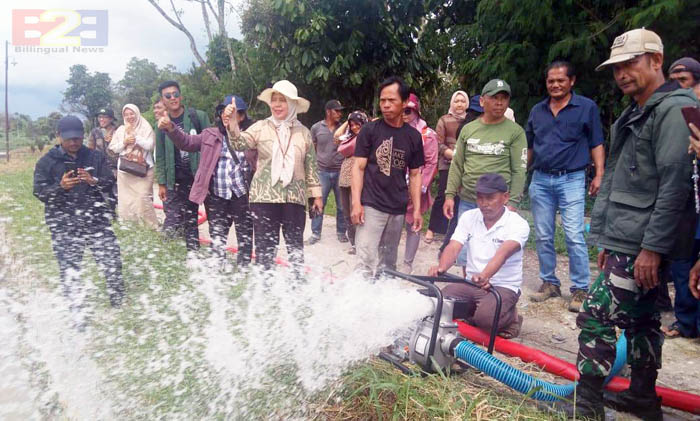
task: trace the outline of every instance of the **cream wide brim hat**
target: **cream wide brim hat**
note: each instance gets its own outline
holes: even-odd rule
[[[296,101],[297,105],[297,114],[308,112],[310,106],[310,102],[304,98],[299,96],[296,86],[287,80],[281,80],[277,82],[270,88],[265,89],[257,98],[270,106],[272,94],[276,92],[282,94],[288,99]]]

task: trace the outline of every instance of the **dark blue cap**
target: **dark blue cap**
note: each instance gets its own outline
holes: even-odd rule
[[[232,101],[235,101],[236,110],[239,111],[244,111],[248,109],[248,107],[244,100],[240,97],[236,95],[228,95],[230,96],[226,96],[224,100],[223,105],[228,105],[232,103]]]
[[[508,191],[508,187],[506,181],[502,175],[494,173],[488,173],[479,177],[476,184],[476,192],[479,193],[487,194],[500,192],[503,193]]]
[[[484,112],[483,107],[480,106],[480,95],[475,95],[470,98],[470,103],[468,109],[481,113],[483,113]]]
[[[68,115],[60,119],[57,125],[57,132],[62,139],[84,138],[84,128],[83,124],[80,119],[72,115]]]

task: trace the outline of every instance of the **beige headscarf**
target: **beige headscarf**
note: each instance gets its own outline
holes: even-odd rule
[[[448,113],[453,116],[459,120],[465,119],[466,115],[466,110],[469,105],[469,96],[465,91],[459,90],[454,92],[451,98],[450,103],[449,109]],[[460,113],[457,112],[454,108],[455,101],[458,95],[464,96],[466,103],[465,110]]]
[[[136,115],[136,124],[132,127],[125,121],[123,125],[118,128],[115,132],[110,143],[110,149],[117,153],[127,154],[131,153],[133,148],[138,145],[131,145],[125,149],[124,141],[127,135],[127,131],[132,132],[136,138],[142,138],[151,140],[150,144],[153,145],[155,139],[155,135],[151,126],[141,115],[139,108],[133,104],[126,104],[122,109],[122,116],[126,109],[132,110]],[[145,152],[152,151],[152,147]]]
[[[294,174],[295,158],[295,151],[291,141],[291,130],[296,126],[302,126],[297,117],[297,101],[286,96],[288,107],[288,112],[287,117],[283,120],[278,120],[272,114],[268,119],[275,127],[279,142],[273,142],[272,150],[271,173],[271,180],[273,187],[279,180],[285,188],[292,180]]]

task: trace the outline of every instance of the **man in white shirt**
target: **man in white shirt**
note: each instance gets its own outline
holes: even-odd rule
[[[523,318],[517,314],[516,304],[521,293],[523,248],[529,236],[529,224],[516,213],[509,210],[506,206],[509,196],[506,180],[499,174],[490,173],[482,175],[476,182],[476,200],[478,208],[467,211],[460,218],[456,229],[449,243],[441,255],[438,266],[430,267],[429,276],[436,276],[447,271],[455,262],[456,258],[463,246],[467,248],[466,278],[481,287],[480,290],[464,284],[451,284],[443,289],[443,295],[465,301],[465,304],[455,306],[455,318],[463,318],[475,326],[488,331],[492,326],[496,303],[494,296],[488,292],[489,288],[496,288],[502,299],[502,304],[498,330],[500,336],[508,338],[518,336]]]

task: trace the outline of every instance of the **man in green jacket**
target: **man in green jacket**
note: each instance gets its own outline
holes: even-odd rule
[[[598,257],[600,275],[590,288],[577,320],[580,329],[577,367],[580,374],[576,411],[578,416],[601,420],[605,418],[603,384],[612,367],[616,352],[616,326],[625,330],[631,374],[630,388],[616,395],[605,395],[605,404],[619,410],[631,412],[645,420],[662,420],[660,401],[655,392],[656,372],[661,366],[663,335],[660,330],[660,315],[656,305],[661,268],[668,260],[689,249],[684,243],[692,240],[692,228],[683,233],[678,227],[686,212],[694,212],[690,198],[692,169],[688,149],[689,130],[682,116],[681,107],[694,105],[696,100],[690,90],[681,89],[676,82],[666,83],[663,74],[663,45],[657,34],[645,29],[635,29],[616,38],[612,45],[610,58],[597,68],[611,66],[617,86],[633,101],[611,127],[610,150],[600,191],[592,213],[590,242],[602,249]],[[564,404],[568,413],[574,408]]]
[[[199,152],[192,153],[180,150],[172,142],[162,131],[155,127],[156,134],[155,157],[156,168],[155,173],[157,182],[159,186],[159,196],[163,204],[165,216],[163,231],[169,236],[184,236],[188,252],[199,249],[197,218],[198,205],[189,200],[189,195],[199,163]],[[211,125],[207,114],[202,111],[183,106],[179,84],[175,81],[165,81],[158,87],[161,97],[161,102],[166,109],[172,122],[188,134],[197,134]]]

